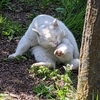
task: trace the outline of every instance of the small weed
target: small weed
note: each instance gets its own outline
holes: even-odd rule
[[[42,95],[46,98],[47,98],[51,99],[53,94],[52,95],[52,91],[54,91],[54,86],[53,85],[47,86],[45,84],[41,83],[40,85],[33,88],[33,92],[35,92],[36,93],[38,97]]]
[[[28,59],[24,56],[17,56],[16,55],[15,60],[26,60]]]
[[[2,59],[7,62],[8,61],[10,60],[7,58]]]
[[[98,94],[97,93],[96,100],[99,100]]]
[[[98,93],[99,92],[95,93],[93,90],[92,95],[92,100],[99,100]]]
[[[46,67],[42,66],[38,67],[34,66],[31,67],[33,68],[29,71],[34,72],[34,76],[37,76],[43,79],[44,80],[51,78],[53,79],[57,79],[58,76],[59,78],[59,74],[57,73],[59,73],[58,69],[53,70],[53,71]]]

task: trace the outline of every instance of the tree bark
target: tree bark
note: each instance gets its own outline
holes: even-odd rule
[[[79,73],[78,78],[77,93],[76,100],[96,100],[97,94],[99,99],[100,100],[100,0],[88,0],[87,5],[85,19],[83,31],[82,42],[80,53],[80,60]]]

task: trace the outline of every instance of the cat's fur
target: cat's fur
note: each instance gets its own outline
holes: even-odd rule
[[[55,67],[57,61],[62,62],[66,64],[71,64],[72,66],[73,64],[72,69],[77,69],[79,65],[79,53],[76,41],[73,35],[69,30],[62,22],[58,20],[53,18],[54,17],[47,15],[43,14],[34,18],[28,29],[25,34],[21,39],[19,42],[15,53],[11,54],[8,58],[11,59],[19,55],[21,55],[25,52],[30,48],[32,48],[31,51],[34,56],[37,63],[33,64],[36,66],[46,65],[45,66]]]

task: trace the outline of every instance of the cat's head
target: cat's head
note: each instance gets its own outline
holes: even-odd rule
[[[57,44],[60,44],[62,39],[65,35],[63,31],[59,26],[57,19],[54,19],[51,23],[44,25],[43,25],[37,29],[32,29],[37,35],[38,43],[42,46],[46,48],[55,47],[59,45]]]

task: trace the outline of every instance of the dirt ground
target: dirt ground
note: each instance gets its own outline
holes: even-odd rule
[[[32,87],[34,87],[36,83],[37,85],[41,80],[38,79],[38,77],[36,78],[31,77],[28,72],[28,69],[34,62],[33,58],[31,56],[26,60],[6,60],[7,56],[8,58],[9,53],[10,53],[14,52],[15,46],[16,48],[17,42],[15,41],[10,41],[5,37],[0,37],[0,93],[2,93],[6,91],[8,94],[14,98],[16,99],[14,100],[36,100],[34,99],[33,99],[35,95],[34,94],[32,91]]]

